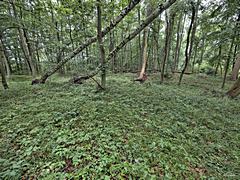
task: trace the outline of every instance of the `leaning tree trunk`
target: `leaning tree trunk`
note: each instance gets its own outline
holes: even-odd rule
[[[94,37],[89,39],[84,43],[80,46],[75,49],[75,50],[71,52],[54,67],[43,75],[40,80],[34,80],[34,83],[32,84],[41,83],[45,83],[48,78],[55,73],[64,65],[78,54],[90,45],[97,41],[97,36]],[[109,25],[102,31],[102,35],[103,37],[118,25],[130,11],[141,1],[139,0],[132,0],[121,12]]]
[[[102,67],[101,72],[102,70],[101,75],[101,86],[104,90],[106,87],[106,70],[105,63],[106,65],[105,60],[105,53],[102,37],[102,26],[101,17],[102,19],[101,10],[101,1],[99,0],[97,0],[97,34],[99,47],[100,53],[100,60]]]
[[[237,80],[238,75],[240,67],[240,53],[239,53],[236,58],[234,65],[234,67],[232,73],[231,80],[235,81],[236,80]]]
[[[178,84],[180,85],[184,74],[187,68],[189,61],[190,55],[189,46],[190,36],[194,21],[195,17],[195,8],[193,4],[192,5],[192,16],[190,26],[188,32],[186,45],[185,54],[185,64],[183,69],[180,75],[179,82]]]
[[[240,93],[240,76],[238,79],[233,85],[227,93],[226,93],[228,96],[233,98],[238,96]]]
[[[106,63],[110,61],[112,58],[112,57],[116,55],[116,53],[120,51],[127,43],[133,39],[145,28],[151,23],[163,12],[167,9],[173,4],[177,1],[175,0],[170,0],[164,3],[165,4],[160,4],[157,9],[154,10],[151,15],[146,18],[144,22],[142,22],[140,26],[135,29],[132,33],[128,34],[128,35],[123,41],[119,43],[113,51],[109,53],[108,57],[106,59]],[[102,66],[100,65],[89,75],[83,77],[84,79],[84,80],[88,79],[85,77],[89,77],[90,78],[94,76],[101,70]],[[78,77],[81,78],[83,78],[82,77]]]
[[[2,82],[4,89],[8,89],[8,85],[7,83],[5,70],[4,65],[5,60],[6,62],[6,58],[5,56],[3,47],[1,41],[0,42],[0,71],[2,79]]]

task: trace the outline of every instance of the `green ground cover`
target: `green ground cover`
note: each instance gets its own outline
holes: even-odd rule
[[[240,99],[230,99],[221,95],[227,90],[220,90],[221,80],[213,77],[185,76],[182,86],[178,86],[174,78],[163,84],[158,83],[159,76],[152,76],[144,85],[133,82],[133,75],[128,75],[113,75],[108,78],[108,88],[106,92],[96,93],[95,83],[90,81],[82,85],[73,85],[62,82],[67,79],[55,77],[48,84],[33,86],[29,85],[29,78],[15,77],[10,81],[10,90],[0,92],[0,179],[19,179],[23,177],[33,177],[41,179],[66,179],[71,178],[82,179],[157,179],[161,178],[174,179],[214,178],[219,179],[240,179]]]

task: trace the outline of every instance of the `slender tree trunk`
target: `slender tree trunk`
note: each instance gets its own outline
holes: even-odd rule
[[[175,52],[174,59],[173,72],[172,70],[173,74],[176,70],[177,68],[177,59],[179,56],[180,51],[179,53],[179,51],[181,33],[179,32],[182,30],[180,30],[182,22],[183,16],[183,15],[181,12],[179,19],[177,29],[177,39]]]
[[[189,50],[189,63],[191,60],[192,55],[192,51],[194,44],[195,40],[195,36],[197,27],[198,13],[200,2],[199,0],[197,1],[196,10],[195,9],[194,16],[195,16],[193,22],[193,26],[191,36],[191,40]]]
[[[221,57],[222,59],[221,55],[222,51],[222,47],[220,44],[219,48],[218,61],[215,71],[215,77],[217,75],[219,66],[221,65]]]
[[[109,42],[110,40],[109,45],[109,52],[111,52],[114,48],[114,31],[111,31],[109,35]],[[115,65],[116,61],[115,63],[115,57],[113,57],[111,61],[112,63],[112,68],[111,68],[113,73],[115,73],[115,70],[116,66],[115,68],[116,64]]]
[[[234,36],[231,42],[230,48],[228,54],[227,60],[226,61],[224,75],[222,85],[222,90],[224,88],[226,80],[227,74],[229,68],[231,57],[233,47],[235,38]]]
[[[138,79],[142,79],[144,76],[146,70],[147,64],[147,49],[148,41],[147,43],[148,39],[148,28],[147,26],[144,30],[143,35],[143,40],[142,49],[143,47],[142,54],[142,65],[139,77],[138,78]]]
[[[142,54],[144,53],[142,53],[141,38],[141,33],[139,33],[138,38],[139,53],[139,67],[141,67],[142,61]],[[140,27],[141,21],[141,11],[139,6],[137,13],[138,11],[138,24]]]
[[[169,37],[168,54],[167,61],[166,70],[168,75],[169,71],[169,70],[173,71],[172,68],[173,70],[173,66],[171,64],[173,59],[171,55],[172,47],[173,45],[172,41],[173,37],[174,26],[176,13],[173,10],[170,14],[169,27]],[[169,67],[170,65],[170,68]]]
[[[170,30],[170,25],[167,10],[166,13],[166,22],[165,37],[165,41],[164,52],[164,56],[162,64],[161,72],[160,81],[162,82],[164,81],[165,67],[167,60],[168,62],[169,52],[169,46]]]
[[[176,70],[178,70],[179,61],[181,49],[182,47],[182,43],[184,35],[184,31],[185,27],[186,17],[188,15],[184,14],[184,18],[182,27],[181,32],[179,46],[177,55],[176,64]]]
[[[202,41],[201,50],[200,61],[198,63],[198,73],[200,71],[200,67],[203,61],[203,59],[205,51],[205,38],[203,34]]]
[[[195,8],[193,4],[192,5],[192,16],[189,29],[188,31],[187,40],[185,54],[185,64],[183,69],[180,75],[179,82],[178,84],[180,85],[184,74],[187,68],[189,61],[190,54],[189,47],[190,36],[194,21],[195,15]]]
[[[0,43],[0,71],[2,79],[2,82],[4,89],[8,89],[8,86],[6,78],[6,74],[4,66],[5,60],[6,62],[6,58],[5,56],[3,47],[2,42],[1,40]],[[1,33],[0,36],[2,36]]]
[[[101,0],[97,0],[97,31],[98,35],[97,33],[99,48],[100,52],[101,66],[102,66],[101,73],[101,86],[104,90],[106,87],[106,70],[105,63],[106,65],[105,58],[105,53],[104,46],[102,38],[102,26],[101,17],[102,19],[101,10]]]
[[[31,51],[29,49],[30,45],[28,45],[27,36],[26,38],[26,33],[22,28],[18,28],[19,33],[20,41],[25,57],[27,61],[27,63],[29,67],[31,74],[33,77],[34,79],[36,76],[36,72],[35,67],[33,61],[33,59],[31,55]],[[15,18],[18,20],[19,20],[16,9],[15,4],[15,0],[10,0],[14,14]]]
[[[194,53],[194,57],[192,65],[192,73],[196,72],[195,71],[196,57],[197,57],[198,47],[199,42],[195,44]]]
[[[3,41],[0,37],[0,39],[1,43],[0,41],[3,51],[3,52],[5,56],[5,58],[3,58],[4,62],[4,66],[6,70],[6,77],[9,78],[12,71],[12,67],[11,69],[9,58],[7,53],[6,48],[3,43]]]

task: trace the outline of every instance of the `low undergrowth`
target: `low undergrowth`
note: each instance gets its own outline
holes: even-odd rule
[[[163,85],[157,82],[157,76],[153,76],[144,84],[134,83],[132,75],[114,75],[108,78],[108,88],[106,92],[96,93],[95,85],[90,81],[82,85],[71,85],[56,78],[44,85],[30,86],[27,78],[23,80],[18,77],[10,82],[10,90],[0,92],[0,178],[5,179],[35,178],[44,179],[66,179],[70,178],[97,179],[157,179],[162,178],[173,179],[195,178],[240,179],[240,173],[240,136],[239,132],[240,126],[240,106],[239,99],[232,100],[222,96],[224,91],[219,90],[219,78],[190,76],[185,77],[183,84],[179,87],[173,79]]]

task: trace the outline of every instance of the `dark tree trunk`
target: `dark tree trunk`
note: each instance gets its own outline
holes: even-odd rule
[[[190,36],[194,21],[195,17],[195,8],[193,4],[192,5],[192,16],[190,26],[188,31],[187,40],[185,52],[185,64],[183,69],[180,75],[179,82],[178,84],[180,85],[184,74],[187,68],[189,61],[190,55],[189,46],[190,40]]]

